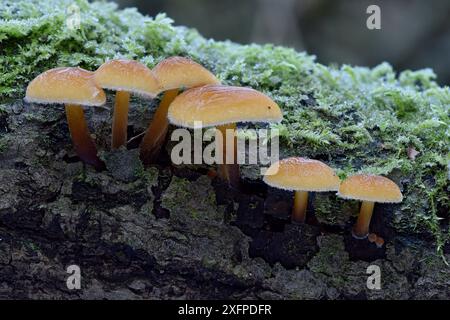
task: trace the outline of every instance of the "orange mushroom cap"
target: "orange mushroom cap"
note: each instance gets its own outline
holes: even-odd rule
[[[104,91],[96,85],[93,79],[93,72],[88,71],[78,67],[61,67],[48,70],[39,75],[29,83],[26,92],[25,101],[35,103],[47,104],[54,103],[75,104],[89,106],[98,106],[103,105],[106,101],[106,97]]]
[[[171,123],[183,127],[194,128],[197,121],[201,121],[204,127],[217,126],[231,123],[244,122],[278,122],[282,120],[282,113],[278,105],[271,99],[262,93],[250,88],[226,86],[220,85],[209,85],[205,86],[192,88],[179,95],[171,104],[168,111],[168,118]]]
[[[348,178],[342,182],[339,188],[338,194],[341,198],[384,203],[398,203],[402,201],[403,197],[399,187],[391,180],[385,177],[375,175],[361,174],[359,175],[355,175]]]
[[[220,82],[212,73],[202,66],[191,59],[175,56],[163,60],[154,67],[152,71],[153,74],[158,81],[163,91],[180,88],[188,88],[212,84],[219,84]]]
[[[340,180],[332,168],[320,161],[298,157],[293,157],[281,160],[271,165],[264,176],[264,182],[271,186],[281,189],[296,191],[312,191],[319,192],[334,191],[338,190]]]
[[[368,238],[369,242],[374,243],[372,242],[376,242],[378,237],[377,236],[375,233],[370,233],[368,236]]]
[[[135,60],[117,59],[108,61],[103,64],[95,71],[94,78],[97,85],[103,88],[118,91],[125,91],[139,94],[150,97],[155,97],[160,90],[159,85],[151,70],[143,64]]]

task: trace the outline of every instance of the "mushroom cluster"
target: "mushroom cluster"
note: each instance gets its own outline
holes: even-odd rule
[[[140,146],[140,156],[144,164],[149,164],[155,161],[165,140],[169,124],[167,116],[168,108],[177,96],[180,90],[212,84],[220,84],[219,80],[209,71],[199,64],[189,59],[181,57],[171,57],[162,61],[153,68],[152,72],[154,76],[158,80],[160,87],[160,92],[164,92],[163,98],[155,113],[155,114],[144,136]]]
[[[374,175],[354,175],[341,182],[331,167],[317,160],[308,159],[297,157],[293,157],[281,160],[271,165],[265,174],[263,179],[265,183],[273,187],[286,190],[294,191],[294,203],[292,211],[292,220],[300,223],[304,223],[306,219],[306,212],[308,201],[308,192],[318,192],[337,191],[338,196],[345,199],[361,200],[362,202],[358,218],[353,228],[352,233],[353,237],[357,239],[364,239],[368,237],[370,223],[375,202],[386,203],[398,203],[402,201],[402,194],[398,186],[391,180],[385,177]],[[378,247],[383,238],[375,239],[374,233],[369,242],[376,242]]]
[[[219,80],[209,71],[199,64],[189,59],[181,57],[170,57],[160,62],[152,70],[138,61],[121,59],[107,61],[94,72],[75,67],[65,67],[48,70],[36,77],[27,87],[25,100],[32,103],[47,104],[61,103],[65,105],[67,121],[74,148],[80,159],[98,170],[104,169],[104,163],[98,158],[96,146],[90,134],[82,106],[100,106],[105,104],[106,100],[104,89],[116,91],[112,125],[111,149],[116,149],[126,145],[130,93],[154,99],[162,93],[163,97],[145,133],[140,146],[140,159],[146,166],[155,162],[166,139],[169,123],[181,127],[194,129],[199,122],[204,127],[216,127],[216,143],[222,152],[222,160],[219,164],[218,175],[232,187],[239,188],[240,183],[239,166],[237,162],[236,122],[281,122],[282,113],[278,105],[266,95],[253,89],[221,85]],[[362,200],[360,212],[352,233],[355,238],[364,239],[368,237],[370,223],[375,202],[386,203],[397,203],[402,201],[402,195],[398,186],[387,178],[374,175],[358,175],[352,176],[341,182],[332,168],[320,161],[298,157],[293,157],[278,161],[270,166],[263,178],[264,182],[273,187],[294,192],[294,202],[292,212],[292,221],[305,224],[309,192],[324,192],[337,191],[337,195],[345,199]],[[368,238],[379,245],[383,239],[373,234]]]
[[[281,122],[282,114],[278,105],[264,94],[249,88],[224,86],[212,73],[198,63],[183,57],[170,57],[160,62],[152,70],[136,60],[116,59],[107,61],[94,72],[76,68],[59,68],[48,70],[31,81],[27,89],[25,101],[44,104],[65,103],[67,120],[75,151],[81,160],[99,170],[103,169],[104,165],[97,155],[97,150],[89,132],[82,105],[87,106],[102,106],[106,101],[104,89],[116,91],[112,124],[111,149],[117,149],[126,145],[130,94],[135,94],[152,99],[162,93],[163,97],[143,137],[140,147],[140,157],[145,166],[155,162],[166,139],[169,123],[188,128],[194,128],[194,122],[202,122],[204,127],[216,126],[217,132],[216,139],[223,153],[223,161],[219,165],[219,176],[228,182],[232,187],[238,187],[240,180],[236,154],[236,142],[230,147],[230,140],[235,140],[236,122]],[[231,136],[227,136],[226,131],[231,131]],[[178,95],[181,90],[186,90],[182,94]]]

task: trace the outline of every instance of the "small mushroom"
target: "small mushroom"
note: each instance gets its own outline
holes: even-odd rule
[[[375,243],[377,247],[378,248],[382,248],[385,242],[383,238],[381,237],[377,237],[376,241],[375,239]]]
[[[122,59],[117,59],[108,61],[103,64],[95,71],[94,78],[97,85],[103,88],[116,91],[115,102],[113,114],[112,135],[112,149],[116,149],[126,144],[127,140],[127,135],[128,117],[130,93],[140,94],[146,97],[153,98],[157,95],[159,88],[157,81],[154,77],[150,69],[138,61]]]
[[[399,187],[391,180],[383,176],[362,174],[352,176],[343,181],[339,187],[338,196],[347,199],[361,200],[362,203],[357,221],[353,228],[353,236],[358,239],[363,239],[367,237],[369,233],[369,227],[375,202],[384,203],[398,203],[402,201],[403,197]]]
[[[39,75],[33,80],[29,84],[26,91],[25,101],[32,103],[46,104],[61,103],[65,104],[66,116],[72,140],[77,154],[82,161],[93,166],[100,171],[104,166],[103,162],[98,158],[95,144],[90,135],[88,127],[84,115],[84,111],[81,105],[88,106],[99,106],[104,104],[106,100],[105,94],[103,90],[95,85],[92,72],[76,67],[62,67],[49,70]]]
[[[294,191],[294,204],[292,212],[292,220],[301,223],[305,222],[308,199],[308,192],[317,192],[338,191],[340,180],[331,167],[317,160],[307,159],[299,157],[293,157],[284,159],[272,164],[266,172],[263,179],[265,183],[273,187],[286,190]]]
[[[376,242],[378,237],[377,236],[375,233],[371,233],[368,235],[368,239],[370,243],[372,243]]]
[[[201,86],[211,84],[220,84],[219,80],[209,71],[199,64],[189,59],[182,57],[171,57],[162,61],[155,66],[152,71],[154,77],[158,80],[164,95],[144,136],[140,146],[140,157],[144,164],[149,164],[155,161],[165,140],[168,129],[167,113],[169,106],[178,94],[180,89]]]
[[[190,128],[194,128],[195,122],[201,122],[203,127],[211,127],[215,126],[218,132],[222,133],[222,138],[215,141],[222,144],[218,148],[223,150],[223,163],[219,165],[218,175],[229,183],[232,187],[238,187],[240,182],[239,167],[236,160],[237,154],[237,146],[234,142],[234,148],[227,148],[226,133],[226,129],[235,130],[237,122],[278,122],[282,120],[282,114],[280,109],[276,103],[265,95],[255,90],[248,88],[217,85],[210,85],[189,89],[177,97],[170,106],[168,112],[168,118],[171,123],[178,126]]]

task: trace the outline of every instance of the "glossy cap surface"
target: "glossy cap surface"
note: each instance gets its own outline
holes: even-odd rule
[[[93,72],[88,71],[78,67],[62,67],[48,70],[41,74],[31,81],[27,88],[25,100],[29,102],[46,104],[55,103],[74,104],[90,106],[99,106],[104,104],[107,99],[103,90],[97,86],[93,80]]]
[[[198,87],[190,89],[184,92],[175,99],[170,106],[168,112],[169,121],[173,124],[184,127],[194,128],[194,122],[201,122],[203,127],[208,127],[240,122],[278,122],[282,120],[282,113],[279,107],[272,99],[260,92],[249,88],[215,85],[207,85],[209,86]]]
[[[194,87],[220,83],[218,79],[208,70],[194,61],[190,59],[182,57],[170,57],[160,62],[153,68],[152,72],[159,83],[163,91],[180,88],[190,88]]]
[[[308,159],[299,157],[293,157],[278,161],[270,166],[263,178],[264,182],[271,186],[276,188],[294,191],[313,191],[317,192],[334,191],[338,191],[340,180],[332,168],[325,164],[317,160]]]
[[[363,174],[359,175],[355,175],[348,178],[342,182],[339,188],[338,195],[343,198],[384,203],[397,203],[402,201],[403,196],[398,186],[391,180],[385,177],[374,175],[368,175]]]
[[[125,91],[151,97],[156,96],[160,90],[159,85],[151,70],[143,64],[135,60],[117,59],[108,61],[101,65],[95,72],[94,79],[97,85],[106,89],[118,91]]]

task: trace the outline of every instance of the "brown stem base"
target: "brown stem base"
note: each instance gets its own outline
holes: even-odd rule
[[[85,163],[94,166],[98,170],[102,170],[104,167],[104,163],[98,158],[97,154],[97,150],[95,144],[90,135],[88,127],[84,116],[84,112],[82,107],[78,105],[68,104],[65,107],[67,120],[71,136],[74,146],[76,152],[80,159]]]
[[[237,140],[235,136],[234,137],[233,146],[228,147],[227,145],[232,142],[227,143],[229,139],[227,141],[227,130],[232,130],[234,134],[236,128],[236,124],[226,124],[228,125],[217,126],[218,133],[221,134],[222,138],[221,140],[215,140],[223,145],[217,147],[222,149],[223,155],[222,164],[218,164],[218,174],[220,178],[228,182],[230,186],[237,188],[241,187],[240,186],[240,179],[239,164],[237,164]]]
[[[363,239],[367,237],[369,233],[369,228],[372,215],[374,206],[374,202],[367,201],[363,201],[361,206],[359,215],[356,223],[353,228],[352,232],[353,236],[354,237],[358,239]]]
[[[166,138],[167,133],[169,124],[167,118],[168,109],[173,100],[175,99],[179,91],[178,89],[173,89],[165,92],[162,100],[156,111],[152,120],[144,136],[140,146],[140,157],[145,166],[151,164],[155,162],[158,156]]]
[[[299,223],[304,223],[306,219],[306,212],[308,201],[308,192],[306,191],[295,191],[294,196],[294,204],[292,212],[292,220]]]
[[[129,109],[129,105],[130,93],[125,91],[117,91],[116,93],[114,109],[113,114],[112,137],[112,141],[111,145],[112,149],[117,149],[127,144],[127,139],[128,115]]]

